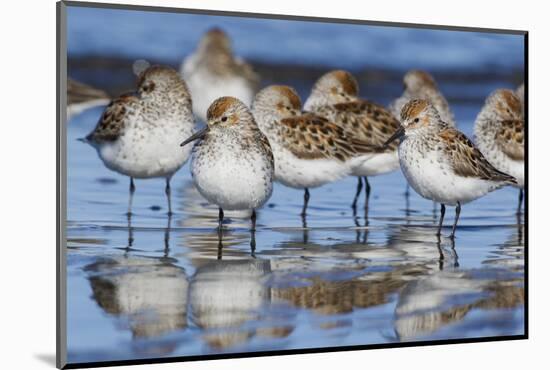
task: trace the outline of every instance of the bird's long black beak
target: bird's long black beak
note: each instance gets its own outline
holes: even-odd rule
[[[187,139],[180,144],[182,147],[188,144],[189,143],[201,138],[202,138],[208,133],[209,129],[209,128],[207,125],[205,128],[197,132]]]
[[[402,126],[383,144],[383,148],[387,148],[392,142],[401,137],[405,134],[405,130]]]
[[[92,142],[92,135],[91,133],[89,134],[85,137],[81,138],[77,138],[77,140],[84,143],[91,144]]]

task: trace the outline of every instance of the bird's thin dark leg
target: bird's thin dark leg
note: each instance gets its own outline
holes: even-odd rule
[[[356,212],[356,208],[358,199],[362,190],[362,179],[361,177],[357,177],[358,181],[356,192],[352,205],[352,209],[354,210],[354,215]]]
[[[303,237],[303,243],[306,244],[308,243],[309,236],[309,232],[307,224],[307,220],[305,215],[302,215],[302,219]]]
[[[366,228],[369,224],[369,209],[368,204],[366,204],[364,210],[364,218],[365,222],[364,225]]]
[[[220,260],[222,259],[223,253],[223,245],[222,241],[221,232],[219,232],[218,235],[218,244],[217,259]]]
[[[452,239],[454,239],[457,225],[461,210],[461,206],[460,202],[457,202],[455,213],[455,219],[454,223],[450,237]]]
[[[166,178],[166,183],[165,192],[167,197],[168,205],[168,215],[170,216],[174,213],[172,213],[171,194],[170,179],[171,178]]]
[[[305,188],[304,197],[303,210],[302,208],[301,216],[304,217],[306,216],[306,212],[308,205],[308,201],[309,203],[310,196],[308,188]]]
[[[518,203],[517,214],[521,214],[522,205],[523,201],[524,194],[523,189],[520,189],[519,192]]]
[[[444,218],[445,214],[445,205],[443,204],[441,204],[441,208],[440,219],[437,234],[435,235],[439,236],[441,235],[441,231]]]
[[[304,243],[308,243],[308,231],[307,224],[306,211],[308,204],[310,196],[308,188],[305,188],[304,199],[304,203],[303,208],[301,213],[303,232],[303,237]]]
[[[251,220],[252,225],[251,232],[251,239],[250,243],[251,251],[251,256],[254,257],[255,257],[256,242],[255,238],[256,226],[256,214],[255,210],[252,211]]]
[[[128,237],[128,244],[126,248],[126,251],[128,251],[132,248],[134,240],[133,233],[133,228],[131,222],[131,213],[128,213],[127,216]]]
[[[365,176],[363,177],[365,184],[365,197],[366,195],[365,202],[365,209],[368,209],[369,205],[369,201],[370,197],[371,187],[367,177]]]
[[[406,221],[407,225],[410,221],[409,219],[410,213],[410,194],[409,185],[408,182],[406,186],[405,197],[405,211]]]
[[[437,240],[436,244],[438,249],[439,255],[439,260],[438,262],[439,270],[442,271],[444,267],[444,255],[443,250],[441,246],[441,237],[439,233],[437,236]]]
[[[222,226],[224,217],[224,213],[222,208],[219,208],[218,226],[218,231],[221,233]]]
[[[217,258],[221,260],[222,258],[223,243],[222,242],[223,237],[222,228],[223,221],[224,215],[222,208],[219,208],[218,230],[218,254]]]
[[[250,243],[251,253],[251,257],[255,258],[256,257],[255,255],[256,245],[255,230],[251,231],[251,239]]]
[[[251,219],[251,230],[255,231],[256,229],[256,221],[257,217],[256,216],[256,211],[254,210],[252,210]]]
[[[368,233],[369,233],[368,229],[367,229],[364,231],[362,243],[365,244],[367,244]]]
[[[134,180],[131,176],[130,180],[129,191],[129,199],[127,215],[131,215],[132,214],[132,210],[133,196],[135,192],[136,189],[134,184]]]
[[[455,239],[453,238],[451,238],[451,251],[453,255],[454,263],[453,262],[453,267],[457,268],[460,266],[459,263],[459,258],[455,248]]]
[[[166,226],[164,238],[165,252],[165,257],[168,257],[169,251],[170,234],[171,230],[171,221],[172,217],[170,213],[168,216],[167,228]]]

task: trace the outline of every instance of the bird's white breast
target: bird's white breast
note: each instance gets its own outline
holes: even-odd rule
[[[399,157],[402,170],[407,180],[413,189],[423,197],[439,203],[450,205],[456,205],[457,202],[466,203],[476,199],[499,187],[501,184],[492,181],[488,181],[473,177],[465,177],[455,174],[444,152],[436,148],[426,150],[426,146],[422,146],[419,139],[407,138],[401,142],[399,149]]]
[[[162,119],[151,124],[138,115],[130,122],[129,126],[121,136],[113,142],[101,144],[98,148],[99,155],[107,167],[122,174],[136,178],[169,177],[185,164],[191,153],[191,147],[180,147],[180,142],[192,135],[194,128],[194,123],[191,117],[186,119],[180,116],[180,120],[168,119]]]
[[[191,169],[194,180],[198,190],[208,201],[228,210],[241,210],[254,209],[262,206],[270,198],[272,191],[272,184],[273,170],[269,161],[258,152],[243,149],[238,142],[226,143],[213,142],[208,145],[199,145],[195,148],[192,160]]]

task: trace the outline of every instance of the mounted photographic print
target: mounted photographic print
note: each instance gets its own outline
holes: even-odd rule
[[[527,32],[318,18],[90,3],[58,2],[58,368],[68,368],[441,344],[527,338],[527,85]]]

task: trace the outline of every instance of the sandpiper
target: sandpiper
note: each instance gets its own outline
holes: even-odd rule
[[[372,147],[346,134],[344,129],[323,117],[316,114],[301,111],[301,101],[295,90],[290,87],[273,85],[265,88],[256,95],[253,105],[253,112],[260,129],[268,136],[275,158],[275,179],[286,186],[299,189],[304,189],[304,202],[301,215],[305,217],[309,199],[309,188],[314,188],[340,179],[350,174],[352,168],[362,163],[371,153]]]
[[[127,215],[131,215],[133,195],[135,191],[134,178],[144,179],[160,177],[166,180],[165,190],[168,202],[168,214],[172,215],[170,181],[174,173],[183,166],[190,156],[191,148],[179,148],[180,137],[191,136],[196,128],[191,108],[191,98],[185,83],[176,71],[168,67],[160,66],[151,66],[140,74],[137,84],[137,91],[117,97],[108,105],[95,128],[84,140],[89,143],[97,150],[99,156],[107,168],[130,177],[130,195]]]
[[[356,209],[357,201],[362,189],[362,177],[365,184],[365,208],[367,208],[371,189],[367,176],[375,176],[396,170],[399,166],[397,151],[397,143],[392,143],[382,150],[379,149],[400,126],[399,121],[384,107],[359,97],[359,86],[353,75],[346,71],[336,70],[323,75],[314,85],[311,93],[304,106],[305,110],[315,112],[342,127],[349,135],[373,146],[372,157],[353,169],[351,174],[358,177],[357,189],[351,208]]]
[[[407,180],[414,190],[423,197],[432,200],[441,204],[441,215],[437,235],[440,235],[445,212],[445,205],[455,205],[457,210],[450,238],[454,238],[457,224],[461,210],[461,206],[505,185],[517,185],[517,180],[513,177],[500,171],[493,166],[464,134],[442,121],[437,110],[426,100],[419,100],[415,99],[406,104],[401,111],[401,128],[386,142],[389,143],[401,137],[398,151],[401,168]]]
[[[196,50],[182,62],[180,72],[188,85],[193,99],[193,110],[199,119],[206,121],[207,109],[214,100],[222,96],[233,96],[250,106],[260,80],[259,75],[255,73],[251,66],[242,59],[234,56],[229,36],[222,30],[217,27],[208,31],[202,38]]]
[[[207,126],[181,143],[182,147],[186,148],[191,141],[200,140],[194,145],[191,166],[191,172],[196,186],[202,196],[219,207],[218,229],[221,237],[221,231],[224,215],[223,210],[251,210],[252,231],[256,229],[256,209],[262,206],[270,197],[272,193],[274,166],[273,154],[268,140],[258,127],[251,112],[244,103],[233,97],[222,97],[215,100],[207,111]]]
[[[109,95],[103,91],[72,79],[68,77],[67,82],[67,120],[85,110],[98,106],[109,104],[110,99]]]
[[[441,119],[448,125],[455,126],[455,121],[454,116],[450,109],[448,102],[440,91],[434,78],[427,72],[420,70],[410,70],[404,76],[403,81],[405,90],[401,96],[390,104],[389,108],[395,117],[399,118],[402,109],[406,103],[413,99],[421,99],[428,100],[437,110]]]
[[[492,93],[487,99],[484,106],[477,117],[474,130],[476,145],[491,164],[499,170],[515,177],[519,188],[519,201],[517,212],[520,213],[523,200],[524,174],[524,122],[521,101],[512,90],[500,89]]]

